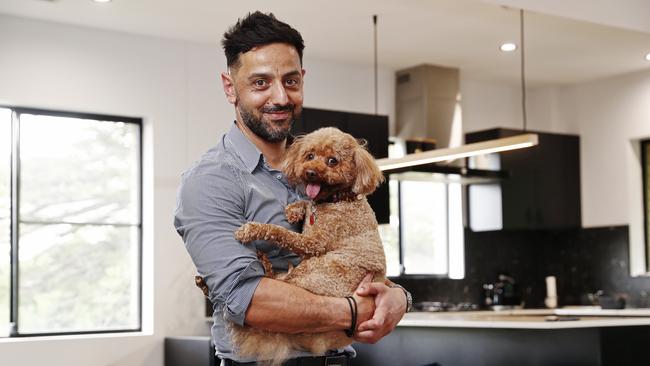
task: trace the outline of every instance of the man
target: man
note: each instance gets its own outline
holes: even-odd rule
[[[212,336],[223,365],[240,365],[254,360],[240,358],[234,351],[224,321],[276,332],[292,333],[343,330],[351,328],[352,316],[347,299],[318,296],[284,282],[264,277],[264,270],[256,255],[256,250],[266,253],[276,271],[286,271],[289,265],[297,265],[300,259],[293,253],[264,242],[243,245],[234,239],[233,232],[247,221],[272,223],[299,231],[301,227],[289,225],[284,215],[284,206],[300,198],[279,170],[290,136],[290,128],[302,111],[303,85],[302,52],[305,46],[299,32],[272,16],[257,12],[239,20],[224,36],[223,43],[229,71],[221,75],[226,98],[235,108],[236,120],[228,133],[223,136],[219,144],[210,150],[183,175],[175,216],[175,226],[182,237],[199,273],[208,285],[210,301],[215,304]],[[394,328],[407,309],[408,302],[403,289],[370,282],[367,275],[354,296],[358,304],[358,316],[354,339],[361,342],[375,343]],[[310,358],[310,354],[296,352],[289,364],[312,362],[326,364],[325,359]],[[342,354],[347,355],[354,352],[351,348]]]

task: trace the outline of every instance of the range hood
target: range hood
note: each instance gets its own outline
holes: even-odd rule
[[[465,160],[460,158],[524,148],[537,145],[538,139],[536,134],[527,134],[463,145],[462,113],[460,105],[461,98],[459,78],[459,69],[425,64],[396,72],[396,113],[395,136],[398,144],[404,144],[408,141],[417,140],[435,141],[435,149],[407,154],[401,157],[394,157],[376,160],[383,173],[396,173],[408,171],[435,172],[466,176],[503,177],[500,172],[481,171],[465,168]]]

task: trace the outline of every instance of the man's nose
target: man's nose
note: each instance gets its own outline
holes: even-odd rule
[[[270,102],[275,105],[284,105],[288,104],[288,97],[285,89],[283,84],[281,83],[274,83],[274,84],[271,89],[271,93]]]

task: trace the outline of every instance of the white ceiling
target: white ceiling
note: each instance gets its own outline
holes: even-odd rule
[[[380,66],[398,69],[425,63],[459,67],[462,72],[476,78],[505,82],[519,82],[519,51],[507,54],[497,50],[501,42],[519,39],[519,11],[479,0],[330,0],[326,1],[258,0],[225,2],[213,0],[176,1],[172,0],[115,0],[105,5],[86,0],[1,0],[0,13],[117,31],[212,44],[216,47],[224,31],[240,17],[253,10],[270,11],[299,30],[306,41],[306,57],[373,65],[373,39],[372,14],[378,14],[378,49]],[[527,12],[525,25],[527,77],[531,85],[576,83],[650,68],[650,62],[644,60],[644,55],[650,52],[650,33],[618,28],[537,13]]]

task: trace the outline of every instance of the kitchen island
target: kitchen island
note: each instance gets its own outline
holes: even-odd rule
[[[438,364],[442,366],[481,365],[517,366],[532,365],[650,365],[650,354],[647,350],[650,333],[650,309],[608,310],[582,308],[549,310],[544,309],[496,311],[446,312],[438,313],[418,312],[406,314],[395,331],[375,345],[356,344],[358,355],[353,364],[358,366],[373,365],[404,365],[413,366]]]

